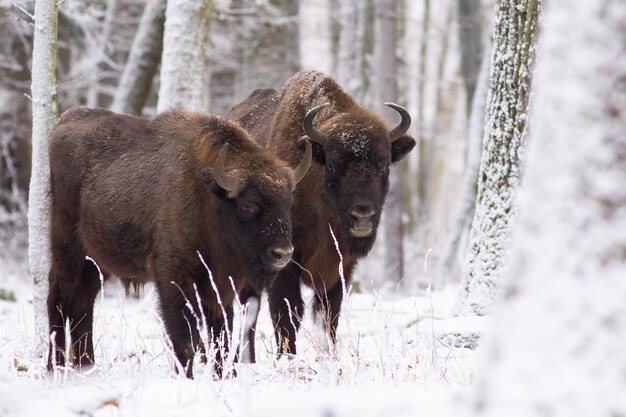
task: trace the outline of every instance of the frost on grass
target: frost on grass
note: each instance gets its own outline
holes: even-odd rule
[[[524,146],[526,134],[526,118],[531,81],[530,70],[534,53],[535,31],[537,20],[537,2],[533,0],[517,0],[513,1],[497,1],[492,58],[481,163],[479,171],[476,210],[471,230],[465,271],[458,308],[459,313],[465,315],[483,315],[488,313],[499,292],[501,271],[510,241],[510,235],[515,216],[515,201],[520,175],[521,154]]]
[[[32,331],[31,305],[23,299],[10,303],[0,302],[0,416],[11,417],[39,414],[54,417],[70,415],[92,415],[96,417],[115,415],[150,416],[205,415],[209,409],[211,416],[258,416],[287,414],[306,405],[299,415],[367,416],[413,416],[432,409],[432,396],[442,397],[450,387],[465,387],[470,381],[474,352],[445,343],[445,333],[467,330],[476,331],[480,327],[462,318],[449,319],[454,291],[432,293],[432,299],[413,297],[399,298],[357,293],[349,298],[340,321],[337,349],[330,354],[319,341],[315,332],[319,327],[310,311],[306,313],[298,341],[298,355],[290,359],[285,356],[277,361],[272,322],[267,307],[262,308],[257,326],[256,365],[237,364],[238,377],[219,381],[213,380],[211,365],[194,364],[194,381],[178,377],[172,373],[173,355],[168,347],[153,298],[153,286],[147,285],[147,297],[140,299],[125,299],[123,287],[105,284],[104,297],[98,298],[94,312],[95,368],[87,373],[59,369],[56,375],[46,375],[43,360],[33,355],[28,336]],[[239,337],[242,317],[236,314],[233,338]],[[16,404],[8,403],[5,398],[15,398]],[[312,291],[306,290],[305,297],[313,297]]]
[[[538,59],[537,81],[531,118],[533,125],[529,138],[527,175],[520,195],[519,219],[511,250],[511,264],[505,272],[504,302],[497,312],[493,336],[484,354],[482,373],[475,384],[474,415],[493,416],[609,417],[626,415],[626,355],[626,206],[626,60],[624,55],[626,34],[626,3],[612,0],[590,0],[573,3],[563,0],[547,2]]]

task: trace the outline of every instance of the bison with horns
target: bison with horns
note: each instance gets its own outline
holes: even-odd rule
[[[348,284],[358,260],[368,254],[374,243],[383,205],[388,189],[388,180],[390,165],[402,159],[415,145],[415,140],[406,134],[411,122],[408,112],[398,104],[384,103],[401,114],[401,123],[390,131],[379,116],[362,107],[331,78],[318,72],[301,72],[287,81],[281,92],[271,89],[256,90],[242,102],[232,107],[227,117],[237,122],[249,132],[256,141],[272,150],[284,160],[293,163],[300,158],[308,137],[312,143],[314,164],[295,191],[295,200],[291,215],[295,251],[292,263],[282,270],[269,289],[270,312],[275,326],[279,352],[296,353],[296,334],[303,311],[300,283],[303,282],[313,288],[315,295],[313,308],[315,315],[324,319],[331,341],[335,341],[339,314],[345,291],[341,278]],[[248,333],[249,360],[254,361],[254,331]],[[248,286],[241,295],[242,299],[260,296],[255,289]]]
[[[217,116],[174,110],[149,119],[117,114],[103,109],[75,108],[65,113],[50,134],[49,145],[51,180],[51,239],[52,261],[49,276],[48,312],[51,338],[48,366],[56,364],[91,365],[94,360],[92,328],[94,302],[101,285],[99,268],[105,278],[110,274],[118,277],[129,287],[153,281],[159,298],[162,318],[177,359],[188,377],[192,377],[192,363],[195,350],[204,350],[197,320],[204,319],[214,344],[223,332],[232,326],[232,304],[235,293],[247,285],[260,292],[289,261],[293,252],[289,215],[293,201],[292,190],[311,165],[310,148],[296,168],[292,169],[253,141],[243,129]],[[71,337],[71,349],[65,349],[66,333]],[[219,375],[222,362],[218,353],[215,364]]]

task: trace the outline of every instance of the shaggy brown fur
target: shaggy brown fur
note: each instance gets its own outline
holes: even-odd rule
[[[314,127],[329,138],[324,146],[314,143],[313,154],[316,162],[296,189],[294,206],[291,215],[295,251],[292,264],[283,269],[269,289],[270,312],[274,321],[279,352],[296,353],[296,332],[304,309],[299,285],[301,281],[313,288],[316,294],[314,311],[324,319],[331,337],[334,342],[343,295],[339,271],[340,260],[329,226],[336,237],[342,257],[343,273],[347,285],[358,260],[371,251],[388,187],[389,164],[399,161],[415,146],[415,139],[405,135],[390,144],[389,130],[382,118],[361,106],[330,77],[318,72],[301,72],[289,79],[280,93],[273,89],[256,90],[243,102],[232,107],[227,117],[240,123],[256,141],[266,146],[291,165],[301,158],[302,151],[303,121],[307,112],[314,107],[326,103],[331,104],[319,112],[314,120]],[[368,220],[372,231],[368,236],[356,237],[352,231],[359,220],[352,215],[356,211],[374,213]],[[252,288],[245,288],[242,298],[259,295]],[[251,332],[248,343],[253,344],[254,336]]]
[[[70,363],[80,366],[94,364],[92,328],[94,302],[101,285],[97,267],[85,257],[92,257],[107,277],[110,273],[129,283],[154,282],[158,293],[162,317],[177,358],[191,378],[194,351],[202,347],[195,317],[205,316],[215,343],[227,326],[232,328],[232,304],[234,293],[228,277],[232,277],[237,292],[247,285],[260,292],[278,271],[274,250],[290,248],[291,232],[289,213],[292,205],[293,173],[286,164],[255,143],[244,130],[216,116],[172,110],[151,119],[116,114],[104,109],[75,108],[65,113],[50,134],[49,143],[51,178],[51,236],[52,264],[49,276],[48,314],[55,345],[50,346],[49,365]],[[229,143],[224,170],[236,179],[235,189],[228,192],[215,183],[212,168],[224,143]],[[199,254],[206,260],[228,318],[227,323]],[[64,353],[65,323],[69,323],[73,348],[69,359]],[[218,373],[221,361],[218,356],[216,364]],[[201,301],[199,307],[194,285]]]

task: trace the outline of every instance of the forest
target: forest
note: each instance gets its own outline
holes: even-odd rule
[[[423,416],[626,417],[626,66],[626,3],[618,0],[91,0],[0,0],[0,416],[268,416]],[[342,139],[353,156],[379,161],[364,171],[365,162],[335,160]],[[383,131],[383,159],[375,151],[373,131]],[[151,241],[145,256],[132,244]],[[182,140],[198,141],[187,155]],[[245,256],[263,245],[251,264]],[[250,234],[259,219],[263,233]],[[228,130],[230,147],[219,141]],[[73,198],[73,183],[84,188]],[[196,163],[207,167],[189,175]]]

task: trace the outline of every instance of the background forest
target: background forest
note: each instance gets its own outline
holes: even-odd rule
[[[162,416],[181,415],[416,416],[625,417],[626,411],[626,185],[626,3],[622,0],[207,0],[61,0],[54,0],[0,1],[0,416]],[[57,115],[75,105],[98,106],[149,117],[175,105],[223,115],[256,88],[281,86],[293,73],[311,68],[331,74],[356,100],[385,117],[390,125],[397,123],[397,114],[383,105],[386,100],[404,105],[413,117],[410,133],[417,141],[416,149],[392,171],[382,226],[375,247],[357,269],[340,321],[337,346],[325,348],[315,322],[305,313],[296,357],[277,359],[271,318],[264,308],[257,325],[257,364],[229,363],[239,371],[236,378],[214,381],[210,367],[197,366],[194,381],[174,376],[172,346],[165,338],[153,287],[148,285],[141,297],[125,297],[123,288],[112,281],[99,292],[94,315],[96,367],[86,373],[59,366],[50,374],[45,368],[47,270],[47,134]],[[235,303],[235,336],[243,327],[243,305]]]
[[[447,236],[465,243],[473,204],[465,210],[462,227],[450,227],[467,164],[478,165],[478,160],[468,162],[468,127],[472,101],[483,56],[489,56],[493,1],[395,1],[391,2],[357,1],[238,1],[215,1],[211,6],[207,74],[203,87],[206,98],[202,109],[224,115],[230,106],[242,100],[255,88],[269,87],[280,88],[289,77],[300,69],[317,69],[331,74],[360,102],[374,109],[380,109],[383,101],[393,100],[404,105],[413,116],[412,135],[420,140],[418,148],[400,167],[400,192],[389,197],[398,201],[402,221],[401,236],[388,236],[387,240],[403,241],[404,247],[389,241],[390,252],[400,251],[394,270],[384,269],[381,262],[364,263],[355,277],[367,287],[372,280],[378,287],[388,281],[394,287],[402,276],[406,290],[424,289],[429,278],[435,286],[460,280],[460,263],[464,256],[463,249],[447,248],[453,269],[436,279],[426,276],[423,266],[425,253],[431,248],[430,263],[442,258]],[[151,115],[156,114],[160,77],[158,68],[161,57],[165,4],[163,0],[137,1],[132,0],[82,1],[67,0],[59,4],[58,83],[59,112],[76,105],[98,106],[129,113]],[[33,2],[17,3],[6,1],[0,7],[2,48],[0,62],[2,93],[0,105],[2,143],[0,203],[0,230],[5,257],[24,264],[26,249],[25,218],[30,166],[31,113],[29,109]],[[396,56],[393,69],[398,91],[380,91],[377,70],[389,71],[390,61],[378,52],[376,24],[385,24],[385,32],[391,33]],[[384,239],[379,239],[375,257],[385,257]],[[129,57],[129,52],[135,43],[142,49]],[[393,112],[380,111],[394,123]]]

